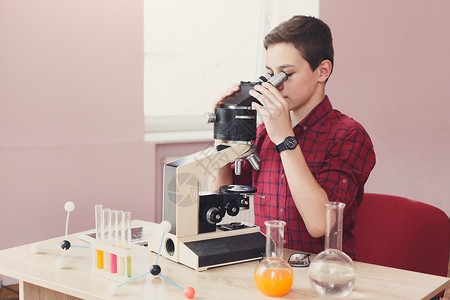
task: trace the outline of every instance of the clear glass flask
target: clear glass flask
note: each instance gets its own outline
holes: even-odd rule
[[[292,286],[294,280],[294,276],[292,268],[283,258],[284,234],[284,228],[286,224],[284,221],[274,220],[265,221],[266,231],[266,256],[256,267],[254,273],[254,280],[257,287],[264,295],[271,296],[282,296],[289,292]]]
[[[342,298],[346,296],[352,291],[356,278],[356,270],[352,259],[346,254],[342,250],[343,222],[343,211],[346,204],[339,202],[331,202],[326,204],[326,223],[325,250],[318,254],[311,263],[309,269],[309,274],[310,282],[313,288],[319,295],[330,298]]]

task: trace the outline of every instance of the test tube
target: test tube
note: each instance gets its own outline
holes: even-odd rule
[[[124,248],[128,250],[132,249],[131,248],[131,213],[129,212],[125,212],[124,215],[123,221],[123,225],[124,225],[122,230],[124,243]],[[126,276],[131,279],[131,256],[127,256],[126,259]]]
[[[118,211],[118,218],[116,236],[116,244],[118,248],[123,248],[122,232],[123,226],[123,211]],[[123,276],[124,274],[124,261],[123,263],[124,258],[121,256],[117,256],[117,274]]]
[[[96,232],[96,240],[100,243],[103,239],[104,220],[103,217],[103,209],[102,205],[95,205],[95,212]],[[97,269],[103,269],[104,267],[104,257],[103,252],[104,251],[96,249],[97,259]]]
[[[117,210],[113,210],[111,211],[112,217],[112,221],[111,225],[113,237],[112,241],[112,246],[117,246],[118,238],[118,212]],[[117,273],[117,257],[115,254],[111,253],[111,273]]]
[[[109,208],[105,208],[104,210],[103,208],[104,227],[103,242],[106,244],[110,244],[111,238],[111,211]],[[110,271],[111,260],[111,256],[110,253],[105,253],[104,256],[104,267],[105,271]]]
[[[124,215],[124,220],[123,222],[124,226],[123,232],[124,238],[123,236],[124,244],[124,248],[129,249],[131,249],[131,213],[129,212],[125,212]]]
[[[122,234],[123,213],[123,211],[117,211],[117,223],[115,239],[116,241],[116,246],[120,248],[122,248],[123,247]]]

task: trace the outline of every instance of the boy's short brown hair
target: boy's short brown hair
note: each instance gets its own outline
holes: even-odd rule
[[[319,19],[307,16],[293,16],[292,18],[280,24],[267,34],[264,41],[264,46],[266,50],[270,45],[280,43],[292,43],[296,49],[298,49],[302,56],[309,64],[313,71],[318,67],[323,60],[330,60],[333,68],[334,64],[334,52],[331,31],[328,25]]]

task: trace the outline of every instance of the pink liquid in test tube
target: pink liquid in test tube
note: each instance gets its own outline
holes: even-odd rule
[[[111,238],[113,238],[113,246],[117,246],[118,240],[118,212],[117,210],[113,210],[111,211],[112,217],[112,221],[111,228],[113,228],[113,233],[115,235]],[[117,273],[117,255],[113,254],[111,254],[111,273]]]
[[[115,254],[111,254],[111,273],[117,273],[117,256]]]
[[[111,211],[108,207],[103,209],[104,215],[103,213],[104,219],[104,243],[109,244],[111,243]],[[110,262],[111,256],[109,252],[104,252],[104,270],[106,271],[110,271],[110,267],[111,263]]]

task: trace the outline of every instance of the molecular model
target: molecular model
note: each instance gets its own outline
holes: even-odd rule
[[[112,282],[108,287],[108,293],[112,295],[117,295],[119,292],[120,287],[121,287],[137,280],[149,274],[155,276],[159,276],[165,280],[178,288],[183,291],[185,297],[189,299],[193,298],[195,294],[195,289],[191,287],[184,288],[177,284],[172,281],[161,273],[161,268],[158,264],[165,233],[169,232],[171,229],[171,225],[169,221],[164,221],[159,224],[159,230],[162,231],[162,236],[160,245],[155,264],[151,266],[150,270],[126,282],[119,285]]]
[[[185,297],[189,299],[193,298],[195,294],[194,288],[190,287],[184,288],[175,283],[161,273],[161,268],[158,264],[162,246],[164,239],[165,233],[171,231],[171,224],[167,221],[163,221],[158,225],[158,229],[162,232],[161,244],[160,245],[155,264],[151,266],[150,270],[147,272],[134,278],[132,278],[125,282],[119,285],[114,283],[110,284],[107,289],[108,293],[112,295],[118,295],[120,287],[124,286],[141,278],[149,274],[155,276],[159,276],[183,291]],[[71,247],[80,248],[91,248],[91,246],[82,246],[72,245],[68,238],[68,228],[70,212],[72,212],[75,208],[75,204],[69,201],[65,203],[64,207],[67,212],[64,240],[61,242],[60,246],[63,251],[60,258],[55,261],[55,266],[60,269],[67,267],[64,258],[65,252],[69,250]],[[30,251],[35,254],[40,252],[43,250],[56,248],[59,246],[44,247],[40,247],[36,242],[30,246]]]
[[[65,231],[65,237],[60,246],[63,250],[60,258],[58,258],[55,262],[55,266],[59,269],[65,268],[66,266],[64,259],[65,252],[69,250],[71,247],[82,248],[90,248],[90,246],[82,246],[72,245],[68,239],[67,238],[68,232],[68,228],[70,212],[71,212],[75,209],[75,205],[74,203],[69,201],[65,203],[64,207],[67,212]],[[34,254],[38,253],[42,250],[56,248],[59,246],[45,247],[41,247],[36,243],[35,243],[31,245],[30,250]]]

